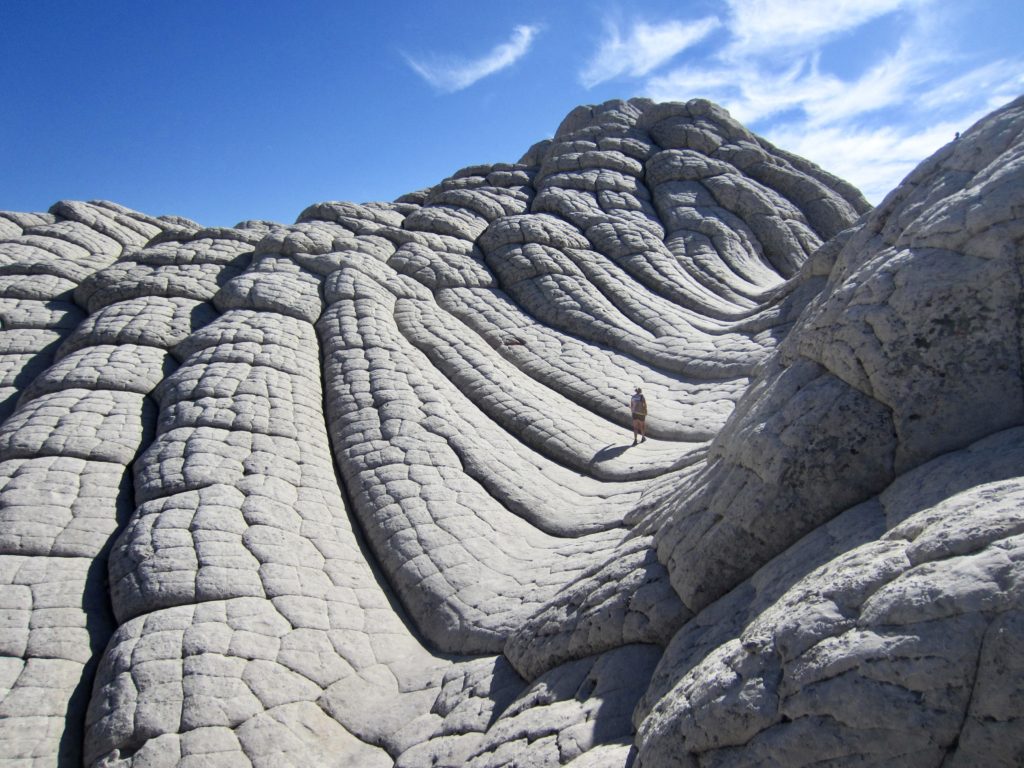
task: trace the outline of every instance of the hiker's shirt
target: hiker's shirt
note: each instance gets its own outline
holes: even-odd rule
[[[634,394],[631,399],[630,404],[632,415],[635,417],[646,417],[647,411],[646,402],[644,396],[639,394]]]

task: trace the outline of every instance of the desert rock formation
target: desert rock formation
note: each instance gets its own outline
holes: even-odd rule
[[[0,213],[0,758],[20,766],[572,766],[576,768],[857,765],[956,766],[1024,764],[1024,245],[1024,98],[993,113],[924,163],[875,210],[849,184],[759,138],[707,101],[662,104],[636,99],[577,109],[517,163],[472,167],[393,203],[311,205],[292,226],[258,221],[212,230],[181,218],[148,216],[107,202],[60,202],[44,214]],[[648,441],[632,448],[627,396],[642,385],[651,405]]]

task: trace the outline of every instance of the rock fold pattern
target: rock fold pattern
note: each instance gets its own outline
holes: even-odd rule
[[[873,210],[851,185],[757,137],[708,101],[662,104],[636,99],[578,108],[518,162],[472,167],[391,203],[317,203],[290,225],[254,221],[216,230],[176,217],[150,217],[107,202],[59,202],[46,214],[0,213],[0,759],[19,766],[573,766],[577,768],[859,765],[1024,765],[1024,98],[995,112],[935,154]],[[640,385],[649,403],[648,439],[633,446],[627,398]]]

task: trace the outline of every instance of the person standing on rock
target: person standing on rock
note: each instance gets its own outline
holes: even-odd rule
[[[640,436],[641,442],[646,441],[646,423],[647,407],[646,400],[640,387],[636,387],[635,392],[631,398],[630,403],[630,407],[632,418],[632,426],[634,438],[633,445],[637,445],[637,437]]]

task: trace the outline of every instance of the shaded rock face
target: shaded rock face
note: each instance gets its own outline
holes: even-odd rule
[[[231,229],[206,229],[181,218],[148,216],[108,203],[58,203],[47,214],[0,214],[0,755],[15,764],[108,766],[218,765],[505,766],[1022,765],[1024,757],[1024,411],[1021,346],[1024,209],[1024,99],[995,112],[923,164],[874,211],[850,185],[752,135],[714,104],[629,101],[579,108],[517,163],[473,167],[393,203],[312,205],[292,226],[250,221]],[[640,385],[649,401],[648,439],[633,447],[627,398]]]

